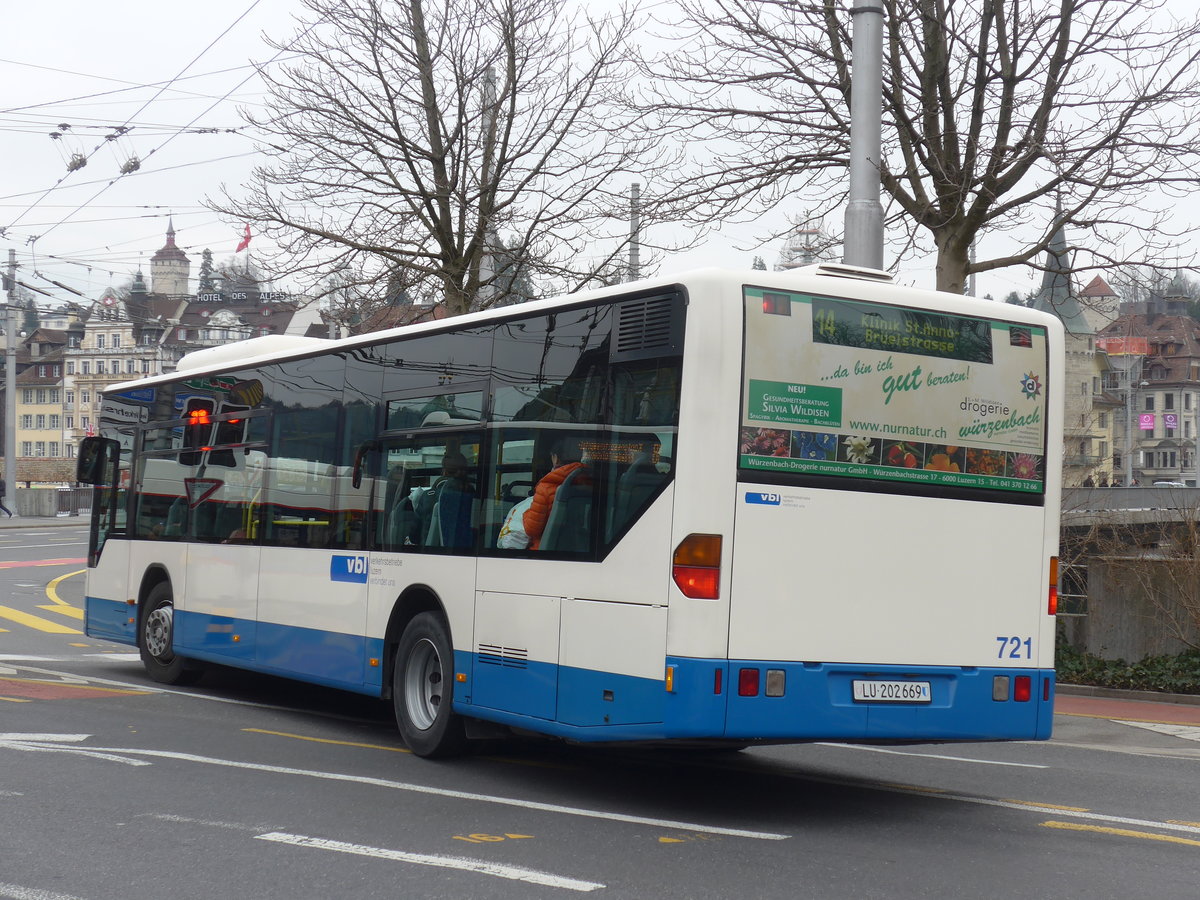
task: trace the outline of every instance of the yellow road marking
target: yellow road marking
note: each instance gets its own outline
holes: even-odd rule
[[[68,681],[60,681],[41,679],[24,678],[8,676],[0,676],[0,680],[7,682],[24,683],[67,688],[73,690],[90,691],[121,695],[148,695],[156,692],[134,689],[122,689],[75,683]]]
[[[1089,812],[1090,808],[1085,808],[1069,806],[1040,802],[1011,799],[1007,799],[1005,802],[1046,809],[1056,809],[1065,811],[1082,812]]]
[[[5,606],[0,606],[0,618],[4,618],[43,632],[62,634],[82,634],[81,631],[41,617],[33,615]]]
[[[245,732],[290,738],[300,740],[319,743],[362,748],[383,750],[392,752],[411,753],[409,749],[397,747],[319,738],[288,733],[246,727]]]
[[[881,782],[883,787],[891,788],[918,793],[939,794],[948,792],[944,789],[926,786],[912,785],[900,783],[893,783]]]
[[[9,702],[20,703],[31,702],[27,699],[21,698],[16,698],[4,697],[0,696],[0,700]]]
[[[53,605],[40,605],[38,609],[59,613],[82,621],[84,617],[84,611],[67,603],[58,595],[57,588],[64,580],[85,573],[86,569],[68,573],[51,580],[45,588],[45,592]]]
[[[58,585],[66,579],[86,573],[86,569],[70,572],[52,579],[47,585],[45,592],[51,601],[56,605],[65,606],[70,606],[58,596],[57,589]]]
[[[1044,827],[1066,830],[1082,831],[1168,842],[1200,847],[1200,841],[1167,835],[1108,827],[1064,822],[1048,821],[1040,824]]]
[[[1190,826],[1193,827],[1200,827],[1200,822],[1196,822],[1183,820],[1167,820],[1169,824]]]

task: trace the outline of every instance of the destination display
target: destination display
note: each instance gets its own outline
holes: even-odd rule
[[[1025,492],[1043,492],[1045,475],[1047,335],[1043,327],[892,305],[747,287],[744,292],[746,318],[743,397],[739,458],[742,469],[826,475]]]

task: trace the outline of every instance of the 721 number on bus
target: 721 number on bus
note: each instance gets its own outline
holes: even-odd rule
[[[1016,636],[997,636],[996,640],[999,644],[998,659],[1028,659],[1032,658],[1032,639],[1028,637],[1023,639]]]

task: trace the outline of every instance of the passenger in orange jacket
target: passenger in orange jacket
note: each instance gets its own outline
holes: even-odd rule
[[[554,499],[559,487],[570,473],[586,465],[582,461],[564,458],[568,451],[557,445],[551,452],[552,470],[540,480],[534,488],[532,505],[523,513],[522,522],[524,529],[530,540],[528,549],[534,550],[538,549]]]

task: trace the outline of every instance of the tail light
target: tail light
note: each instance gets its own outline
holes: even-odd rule
[[[1058,580],[1059,560],[1056,556],[1050,558],[1049,586],[1048,591],[1048,605],[1047,609],[1048,615],[1053,616],[1057,614],[1058,600]]]
[[[722,539],[721,535],[701,534],[689,534],[676,548],[673,555],[672,578],[685,597],[701,599],[715,599],[719,598],[720,564]]]
[[[1014,680],[1014,700],[1018,702],[1027,702],[1031,700],[1032,694],[1032,680],[1031,676],[1023,676],[1017,676]]]

